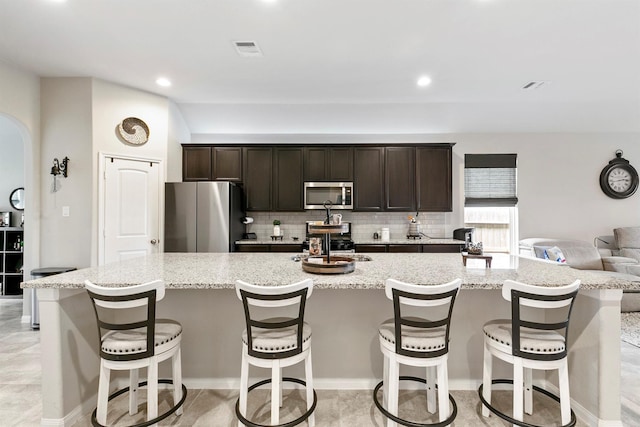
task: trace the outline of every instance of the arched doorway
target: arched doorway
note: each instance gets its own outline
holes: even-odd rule
[[[32,214],[31,200],[34,200],[33,158],[32,139],[25,125],[13,117],[0,112],[0,212],[10,212],[10,227],[21,227],[24,222],[23,233],[19,234],[23,243],[22,255],[14,254],[10,268],[18,269],[18,261],[23,273],[22,280],[30,280],[29,272],[37,262],[33,257],[39,252],[34,244],[37,240],[37,230],[29,224]],[[24,211],[14,209],[10,201],[10,196],[15,188],[25,188],[26,201]],[[25,290],[23,297],[23,323],[29,323],[31,316],[31,308],[30,304],[31,290]],[[15,282],[20,278],[13,278]]]

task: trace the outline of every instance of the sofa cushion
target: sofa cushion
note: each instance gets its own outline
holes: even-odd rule
[[[621,249],[624,248],[631,248],[640,249],[640,227],[623,227],[614,229],[614,234],[616,241],[617,247]]]
[[[562,251],[566,259],[567,264],[573,268],[584,270],[603,270],[603,264],[597,248],[590,246],[570,246],[568,247],[563,247]]]
[[[640,248],[621,248],[619,252],[622,257],[626,257],[635,259],[636,260],[640,261]]]

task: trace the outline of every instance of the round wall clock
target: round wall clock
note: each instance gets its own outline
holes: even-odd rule
[[[600,185],[603,192],[608,196],[615,199],[621,199],[630,197],[637,191],[640,181],[638,173],[634,167],[630,165],[629,161],[621,157],[623,154],[622,150],[617,150],[615,159],[611,160],[603,169],[600,175]]]
[[[130,117],[123,120],[118,126],[117,131],[118,135],[125,143],[133,145],[142,145],[149,141],[149,129],[146,123],[140,119],[132,117]]]

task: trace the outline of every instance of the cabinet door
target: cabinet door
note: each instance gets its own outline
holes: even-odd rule
[[[268,147],[248,147],[243,149],[244,190],[246,202],[246,211],[270,211],[272,207],[271,203],[272,183],[272,148]]]
[[[385,154],[385,210],[390,211],[414,211],[416,208],[416,197],[415,184],[416,180],[415,169],[415,147],[387,147]]]
[[[421,245],[417,244],[392,244],[388,246],[388,252],[395,253],[418,253],[422,252],[421,249]]]
[[[298,253],[302,252],[302,245],[300,244],[273,244],[271,245],[270,246],[270,252],[281,252],[294,253]]]
[[[303,149],[300,147],[275,147],[274,170],[274,192],[273,207],[275,211],[303,211]]]
[[[417,207],[419,211],[448,212],[452,212],[452,152],[451,147],[419,147],[417,150],[417,171],[416,175],[417,195]]]
[[[427,253],[459,253],[462,249],[464,245],[458,244],[430,244],[426,245],[422,245],[422,252]]]
[[[196,147],[191,146],[187,147],[183,147],[183,181],[206,181],[211,180],[212,160],[211,147],[207,146],[203,147]]]
[[[382,253],[386,252],[387,248],[387,245],[363,244],[360,244],[356,245],[355,250],[358,253],[366,252],[375,253]]]
[[[231,181],[238,182],[242,181],[242,147],[212,147],[212,156],[213,168],[212,179],[214,180]]]
[[[380,147],[355,147],[354,152],[354,210],[361,211],[383,211],[384,193],[384,148]]]
[[[324,147],[304,147],[304,181],[323,181],[327,180],[328,174],[328,150]]]
[[[353,181],[353,151],[351,147],[332,147],[327,149],[328,153],[328,177],[329,181],[347,182]]]
[[[270,245],[266,244],[243,244],[241,245],[236,245],[236,252],[269,252],[270,248]]]

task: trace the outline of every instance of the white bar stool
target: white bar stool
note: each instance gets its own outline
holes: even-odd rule
[[[504,299],[511,302],[512,318],[489,321],[484,326],[484,358],[483,383],[477,391],[483,404],[482,412],[483,416],[489,416],[491,412],[516,426],[531,427],[535,425],[523,422],[523,410],[528,414],[533,414],[533,390],[540,392],[560,403],[562,427],[575,426],[576,418],[570,406],[569,383],[567,357],[567,337],[571,312],[580,284],[579,280],[565,286],[555,287],[537,286],[506,280],[502,289],[502,295]],[[513,417],[508,416],[491,405],[492,384],[513,384]],[[558,370],[560,398],[547,391],[532,385],[532,373],[533,369],[544,370]],[[492,380],[492,360],[493,356],[513,365],[513,380],[503,379]],[[561,315],[563,320],[555,321],[542,321],[537,318],[547,319],[549,315],[541,310],[563,312],[551,318],[556,319]],[[525,319],[523,307],[533,308],[534,312],[528,311]]]
[[[314,412],[317,402],[317,397],[313,386],[311,348],[311,328],[304,320],[306,299],[310,297],[314,285],[310,278],[300,282],[284,286],[258,286],[238,280],[236,284],[236,291],[239,298],[243,302],[246,324],[246,328],[242,334],[243,349],[242,356],[240,395],[236,405],[236,414],[239,421],[237,426],[264,427],[247,419],[247,399],[250,391],[265,384],[271,383],[271,425],[291,427],[308,420],[308,426],[314,427]],[[279,410],[282,405],[282,381],[297,383],[306,386],[306,401],[307,411],[295,420],[279,425]],[[249,365],[271,369],[271,377],[248,387]],[[282,368],[293,365],[305,361],[305,381],[296,378],[282,377]],[[281,308],[297,306],[297,313],[295,317],[283,317]],[[265,310],[274,317],[265,318]]]
[[[138,387],[147,385],[147,421],[135,425],[135,427],[151,426],[175,412],[178,416],[182,414],[182,406],[186,398],[187,388],[182,384],[180,343],[182,335],[182,326],[177,322],[165,319],[156,319],[156,302],[164,298],[165,288],[162,279],[138,285],[125,287],[102,287],[85,280],[85,287],[92,301],[97,320],[100,343],[100,371],[97,408],[92,413],[92,423],[95,427],[107,425],[107,402],[129,390],[129,415],[135,415],[138,411]],[[158,383],[173,384],[173,400],[174,406],[163,414],[158,415]],[[130,386],[109,395],[110,370],[130,370]],[[146,307],[145,317],[137,321],[115,323],[114,319],[122,316],[123,312],[114,314],[114,310],[125,310],[138,307]],[[158,363],[172,358],[172,380],[158,380]],[[138,372],[140,368],[147,368],[147,381],[138,383]]]
[[[387,418],[387,427],[393,427],[396,423],[406,426],[443,426],[451,424],[457,415],[456,402],[449,393],[447,363],[450,325],[453,306],[461,284],[461,278],[448,283],[434,286],[409,284],[392,279],[387,279],[385,288],[386,296],[393,300],[394,318],[386,321],[379,327],[379,340],[384,359],[383,381],[377,384],[373,393],[374,402],[378,408]],[[439,422],[430,424],[421,424],[403,419],[398,416],[398,404],[399,380],[417,381],[425,384],[427,392],[427,410],[432,414],[436,412],[436,388],[437,396]],[[426,368],[426,379],[399,375],[399,364]],[[419,307],[420,317],[402,315],[403,306]],[[383,397],[384,405],[379,402],[377,394],[384,384]]]

